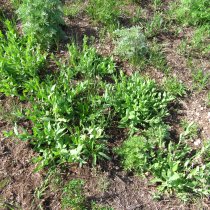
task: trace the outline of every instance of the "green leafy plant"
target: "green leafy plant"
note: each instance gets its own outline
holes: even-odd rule
[[[186,93],[186,88],[183,83],[179,81],[176,77],[171,77],[173,78],[166,78],[164,82],[164,84],[165,90],[173,96],[175,97],[178,96],[180,97],[185,95]]]
[[[58,75],[49,75],[41,84],[39,80],[34,80],[27,84],[27,89],[32,90],[36,97],[32,94],[29,98],[31,105],[30,109],[26,109],[25,118],[33,123],[32,135],[22,129],[17,125],[14,132],[22,139],[29,139],[35,150],[41,154],[37,161],[41,161],[40,167],[56,163],[62,164],[66,162],[82,164],[89,162],[95,165],[98,159],[108,159],[107,155],[106,143],[105,128],[109,122],[110,116],[109,111],[106,111],[109,106],[108,101],[104,95],[103,90],[105,85],[101,78],[116,69],[112,59],[103,58],[97,55],[94,49],[88,47],[85,40],[82,51],[73,44],[69,46],[69,58],[66,62],[60,61],[55,61],[60,68]]]
[[[181,0],[177,2],[179,6],[175,8],[175,13],[179,21],[188,24],[195,25],[208,23],[210,19],[210,2],[207,0]]]
[[[26,85],[35,78],[39,79],[39,71],[44,67],[46,60],[46,54],[41,51],[39,45],[34,44],[33,37],[30,36],[26,37],[19,37],[17,33],[15,28],[11,22],[7,20],[5,23],[7,30],[6,35],[3,35],[0,31],[0,77],[1,81],[0,86],[0,91],[7,95],[17,96],[21,93],[27,92],[25,88]]]
[[[208,173],[210,165],[209,166],[208,152],[209,144],[204,145],[203,147],[196,151],[191,148],[186,140],[189,129],[188,127],[185,132],[180,135],[179,142],[175,144],[170,138],[168,128],[164,125],[158,127],[154,127],[147,130],[140,136],[132,136],[122,144],[122,146],[116,149],[117,154],[122,158],[122,163],[126,170],[132,170],[141,175],[148,173],[154,177],[151,181],[157,185],[157,189],[162,193],[166,193],[170,195],[176,195],[186,202],[192,195],[197,196],[208,196],[210,191]]]
[[[43,46],[47,47],[49,46],[60,39],[64,34],[64,33],[59,25],[64,24],[62,17],[61,2],[58,0],[35,0],[37,1],[29,0],[23,0],[19,7],[17,11],[19,19],[23,22],[22,23],[23,31],[25,35],[32,35],[37,41],[39,43]]]
[[[164,20],[161,13],[156,12],[150,21],[146,24],[145,29],[145,33],[146,37],[150,38],[151,37],[155,36],[156,35],[162,31],[163,31],[165,26],[164,25]]]
[[[64,186],[61,201],[62,205],[62,209],[67,209],[71,208],[73,210],[77,210],[86,209],[85,206],[85,196],[83,191],[84,185],[85,184],[83,180],[79,179],[74,179],[70,181]]]
[[[125,59],[131,60],[132,62],[136,63],[138,60],[143,59],[148,52],[148,48],[146,42],[145,36],[144,35],[141,31],[141,28],[139,27],[131,27],[133,28],[125,29],[121,29],[114,31],[115,41],[115,48],[114,53],[119,56]]]
[[[139,136],[133,135],[135,136],[131,136],[121,145],[123,146],[119,147],[115,150],[117,154],[121,157],[122,157],[122,163],[125,169],[129,171],[133,170],[139,174],[142,174],[150,170],[151,162],[155,156],[156,156],[155,151],[158,145],[161,149],[165,138],[168,137],[168,130],[167,126],[163,125],[158,125],[146,131],[145,135]]]
[[[120,14],[119,10],[120,11],[118,7],[120,2],[119,1],[107,0],[90,0],[87,9],[88,14],[95,20],[98,22],[99,22],[112,29],[112,28],[116,28],[118,24],[118,19]]]
[[[121,74],[121,78],[118,80],[116,80],[116,85],[112,89],[113,95],[113,105],[116,112],[120,117],[120,125],[123,127],[128,127],[135,130],[140,126],[146,127],[161,123],[166,116],[168,115],[168,111],[167,107],[169,103],[174,98],[170,96],[165,92],[160,91],[156,84],[154,80],[142,77],[136,73],[129,78]]]
[[[201,69],[196,70],[198,71],[194,70],[192,73],[192,77],[194,82],[194,88],[199,89],[197,90],[202,90],[206,88],[209,84],[210,73],[209,75],[209,73],[203,73],[205,72]]]

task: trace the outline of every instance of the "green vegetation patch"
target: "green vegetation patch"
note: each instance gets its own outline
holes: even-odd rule
[[[64,33],[61,28],[60,25],[64,24],[64,20],[62,18],[63,14],[60,0],[35,0],[37,1],[29,0],[23,0],[20,5],[17,11],[19,19],[21,20],[22,25],[24,34],[27,35],[32,35],[37,41],[39,43],[43,46],[48,47],[59,40],[63,35],[64,37]]]
[[[156,184],[160,193],[166,193],[171,196],[175,194],[184,201],[191,199],[191,195],[198,196],[208,196],[210,192],[209,183],[210,183],[209,176],[210,165],[209,162],[209,141],[201,148],[194,151],[187,140],[190,130],[189,126],[180,136],[178,143],[174,143],[171,138],[170,140],[167,126],[163,125],[159,125],[159,126],[148,129],[140,136],[132,136],[122,144],[123,145],[116,150],[117,154],[121,157],[125,169],[129,171],[134,171],[138,174],[142,175],[149,174],[153,177],[151,181]]]
[[[11,22],[7,20],[5,23],[7,30],[6,35],[3,35],[0,30],[0,81],[1,79],[0,87],[0,91],[7,95],[16,96],[22,93],[30,91],[26,88],[27,84],[34,80],[34,78],[38,78],[39,71],[44,67],[46,59],[46,54],[41,52],[40,46],[35,44],[32,36],[23,37],[19,37],[17,33],[15,28]]]

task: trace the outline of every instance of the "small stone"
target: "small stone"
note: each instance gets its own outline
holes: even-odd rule
[[[201,144],[201,140],[200,139],[196,139],[198,140],[194,141],[194,145],[197,146],[199,146]]]

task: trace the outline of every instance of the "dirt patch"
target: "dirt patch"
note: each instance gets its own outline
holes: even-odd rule
[[[39,173],[34,173],[35,165],[31,161],[36,155],[27,143],[14,139],[4,138],[2,131],[6,128],[1,126],[0,131],[0,181],[7,180],[6,184],[0,188],[1,198],[3,205],[16,207],[16,208],[20,207],[23,209],[30,209],[33,202],[34,190],[38,187],[42,180],[42,175]]]

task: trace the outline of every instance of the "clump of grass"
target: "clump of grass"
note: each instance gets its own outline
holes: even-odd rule
[[[166,78],[164,82],[164,86],[165,90],[173,96],[175,97],[179,96],[180,97],[184,96],[186,93],[186,89],[185,85],[181,82],[175,77],[171,77],[173,78]]]
[[[168,65],[167,60],[163,52],[162,46],[159,44],[158,44],[156,39],[154,39],[149,45],[149,55],[148,64],[161,71],[165,73],[169,73],[170,71],[170,67]]]
[[[209,84],[210,74],[208,73],[203,73],[205,72],[201,69],[197,69],[199,70],[193,70],[192,72],[192,76],[194,84],[194,88],[199,90],[200,91],[206,88],[207,88],[207,87]]]
[[[210,19],[210,14],[209,12],[210,4],[208,0],[196,0],[198,1],[190,0],[180,0],[177,2],[178,6],[177,8],[176,6],[175,12],[174,10],[176,16],[179,21],[185,24],[195,25],[199,25],[208,24],[208,23]]]
[[[210,107],[210,90],[207,95],[207,106]]]
[[[115,29],[119,24],[119,23],[118,19],[120,14],[119,5],[119,1],[107,0],[106,1],[102,0],[90,0],[87,9],[88,14],[92,17],[92,19],[98,22],[103,24],[110,29]]]
[[[61,201],[63,210],[64,209],[72,209],[77,210],[86,209],[85,206],[85,201],[86,199],[83,191],[84,185],[85,184],[83,180],[79,179],[74,179],[70,181],[64,186]]]
[[[162,16],[164,16],[160,13],[156,12],[150,21],[146,24],[145,29],[145,33],[146,37],[150,38],[156,35],[162,31],[163,31],[165,26],[164,24],[164,20]]]
[[[85,9],[83,5],[84,5],[84,2],[81,0],[75,0],[77,1],[73,1],[70,3],[67,2],[63,7],[63,12],[65,16],[71,17],[73,18],[77,16]]]
[[[210,4],[208,0],[196,0],[198,1],[190,0],[180,0],[172,4],[171,11],[171,15],[175,16],[176,20],[183,25],[187,26],[191,26],[195,27],[195,32],[192,38],[192,40],[188,43],[192,46],[187,50],[190,51],[195,51],[199,53],[200,55],[200,51],[204,56],[209,50],[208,38],[210,34],[209,31],[210,12],[209,7],[210,9]]]
[[[198,137],[199,131],[199,127],[196,123],[192,122],[189,123],[187,120],[182,120],[181,123],[181,125],[185,134],[185,138],[190,139],[194,139]]]

